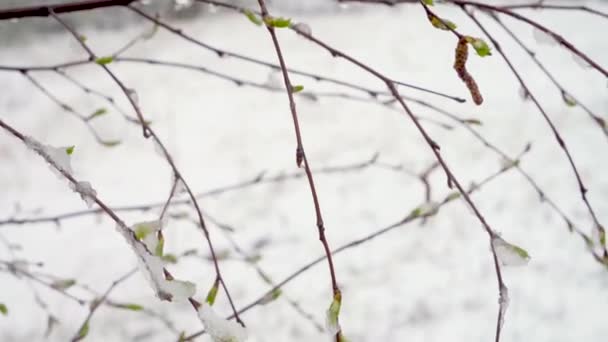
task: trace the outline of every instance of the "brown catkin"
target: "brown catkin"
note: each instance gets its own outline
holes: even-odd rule
[[[479,105],[483,103],[483,98],[480,92],[477,84],[473,78],[469,73],[466,68],[466,62],[468,58],[468,43],[465,37],[461,37],[458,42],[455,52],[455,61],[453,66],[457,73],[459,77],[465,84],[469,90],[471,94],[473,100],[475,104]]]

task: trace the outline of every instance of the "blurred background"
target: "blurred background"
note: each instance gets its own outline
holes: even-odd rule
[[[238,308],[247,305],[269,289],[268,278],[278,282],[323,253],[316,230],[314,211],[307,182],[295,164],[295,140],[288,102],[278,74],[270,68],[215,54],[153,25],[124,7],[61,15],[75,27],[98,56],[109,56],[137,38],[137,42],[119,56],[187,64],[231,76],[231,81],[191,69],[116,60],[107,66],[135,93],[144,115],[169,149],[182,174],[197,194],[257,179],[279,179],[203,197],[200,202],[209,223],[212,240],[221,256],[220,266]],[[463,201],[453,201],[424,223],[416,221],[341,253],[334,260],[343,298],[341,324],[349,341],[493,341],[498,294],[487,235]],[[88,314],[90,302],[136,265],[136,258],[106,217],[96,214],[17,225],[10,220],[54,216],[88,209],[79,197],[36,155],[3,131],[0,135],[0,266],[0,300],[8,309],[8,315],[0,315],[0,341],[70,341]],[[427,202],[439,202],[451,193],[440,168],[427,173],[430,189],[418,178],[436,161],[412,123],[394,104],[379,103],[363,91],[293,74],[293,83],[305,86],[296,98],[305,148],[315,175],[330,246],[335,248],[389,226]],[[91,182],[101,200],[114,208],[164,202],[171,187],[171,171],[155,147],[124,115],[135,117],[125,96],[97,64],[82,64],[61,69],[69,78],[51,70],[27,72],[34,82],[15,71],[0,71],[0,118],[27,135],[52,146],[76,146],[71,160],[77,179]],[[499,175],[471,197],[492,226],[508,241],[526,249],[532,258],[528,266],[503,268],[510,299],[503,335],[503,341],[568,342],[572,341],[605,342],[608,332],[605,319],[608,308],[608,270],[594,260],[581,236],[569,231],[561,214],[541,198],[525,176],[513,169]],[[458,102],[405,87],[400,92],[453,113],[455,120],[418,103],[408,102],[463,185],[476,184],[505,167],[505,160],[465,127],[469,127],[514,159],[531,143],[531,150],[520,158],[521,168],[585,236],[593,237],[593,226],[564,153],[533,103],[523,97],[521,87],[495,49],[492,57],[480,58],[471,52],[467,66],[485,96],[483,106]],[[470,95],[452,68],[456,42],[452,34],[431,27],[420,5],[385,6],[339,5],[332,1],[274,1],[270,11],[308,25],[315,36],[363,61],[395,79],[468,99]],[[588,196],[602,224],[608,222],[608,138],[579,105],[567,106],[560,92],[516,43],[486,15],[477,13],[481,21],[493,33],[565,139],[589,191]],[[102,305],[91,320],[87,341],[177,341],[181,332],[193,333],[203,328],[189,304],[159,302],[139,272],[115,288],[109,297],[114,304],[137,304],[145,310],[135,311],[109,305]],[[320,263],[286,285],[277,300],[244,313],[251,341],[328,341],[324,328],[325,312],[332,300],[327,264]],[[162,20],[200,41],[221,49],[277,63],[267,30],[252,24],[245,16],[207,5],[168,1],[148,1],[137,5],[148,14],[160,13]],[[78,43],[49,17],[0,22],[0,66],[24,67],[47,66],[88,58]],[[501,17],[573,96],[600,117],[608,121],[608,89],[605,77],[521,22]],[[166,231],[165,251],[179,258],[167,267],[175,276],[196,283],[201,301],[214,280],[213,268],[191,205],[174,205]],[[382,82],[287,30],[277,31],[289,67],[352,83],[380,93],[385,88]],[[605,69],[608,64],[607,19],[580,11],[517,10],[561,34]],[[458,8],[438,3],[436,13],[456,23],[460,32],[483,38],[483,34]],[[161,208],[117,212],[128,224],[157,218]],[[61,104],[86,117],[104,108],[105,114],[86,124]],[[607,13],[606,1],[559,2],[586,5]],[[0,8],[37,4],[43,1],[0,1]],[[216,310],[223,315],[231,313],[222,292]],[[257,83],[263,87],[237,86],[235,79]],[[7,268],[16,265],[39,281]],[[256,9],[256,0],[236,2]],[[83,85],[107,97],[83,92]],[[196,341],[211,341],[206,335]]]

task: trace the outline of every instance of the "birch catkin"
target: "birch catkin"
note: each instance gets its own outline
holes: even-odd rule
[[[454,68],[460,78],[465,84],[469,90],[471,94],[473,100],[475,104],[479,105],[483,103],[483,98],[480,92],[476,82],[466,69],[466,62],[468,58],[468,42],[466,37],[461,37],[458,42],[455,52],[455,57]]]

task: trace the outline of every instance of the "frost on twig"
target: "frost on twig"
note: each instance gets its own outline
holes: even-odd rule
[[[533,28],[533,36],[536,42],[540,44],[541,45],[546,45],[553,46],[558,44],[558,43],[553,36],[537,28]]]
[[[204,302],[197,310],[199,318],[214,342],[244,342],[247,338],[247,331],[243,326],[236,322],[227,320],[221,317],[215,312],[211,306]]]
[[[292,29],[299,33],[310,36],[312,33],[311,29],[309,25],[303,22],[299,22],[301,23],[297,23],[291,26]]]
[[[527,251],[520,247],[507,242],[502,238],[497,235],[492,238],[492,244],[495,251],[497,257],[500,263],[505,266],[518,266],[527,265],[530,259],[530,257]]]
[[[73,177],[73,170],[71,164],[71,155],[74,151],[74,147],[55,147],[43,144],[30,137],[24,137],[24,141],[27,147],[31,149],[45,159],[49,164],[52,171],[57,174],[60,178],[65,178],[62,173],[67,174]],[[89,182],[83,181],[77,181],[75,184],[70,182],[70,187],[74,192],[78,193],[85,202],[89,208],[94,204],[97,193]]]
[[[164,268],[167,263],[162,257],[162,247],[164,243],[164,239],[159,239],[156,233],[163,227],[160,221],[151,221],[134,224],[131,228],[118,224],[117,229],[134,251],[138,259],[138,264],[141,271],[160,300],[173,301],[184,301],[193,296],[196,291],[196,287],[192,282],[170,279],[165,275]]]
[[[75,184],[69,184],[72,190],[80,194],[81,197],[85,202],[90,209],[95,202],[95,200],[97,193],[92,187],[91,183],[86,181],[80,181]]]
[[[504,324],[504,323],[506,312],[510,302],[510,300],[507,287],[501,284],[500,289],[500,294],[498,302],[499,302],[500,314],[499,327],[501,330]]]
[[[71,155],[68,151],[69,147],[59,147],[59,148],[48,145],[45,145],[30,137],[24,137],[24,141],[27,147],[33,150],[47,161],[50,165],[52,170],[56,173],[58,171],[67,173],[71,175],[73,173],[71,165]],[[62,178],[64,177],[61,174],[58,175]]]

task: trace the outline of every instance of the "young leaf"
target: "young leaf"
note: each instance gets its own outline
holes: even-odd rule
[[[339,292],[334,295],[334,298],[326,314],[326,326],[327,330],[332,336],[338,333],[341,329],[339,323],[339,316],[341,305],[341,293]]]
[[[285,28],[290,26],[291,24],[291,19],[287,18],[279,17],[266,17],[264,20],[267,25],[276,28]]]
[[[262,25],[262,21],[260,20],[256,14],[251,11],[247,9],[243,12],[247,18],[253,23],[258,26]]]
[[[482,124],[482,122],[478,119],[471,118],[469,119],[463,119],[462,122],[471,125],[476,125],[481,126]]]
[[[8,315],[8,309],[7,307],[4,303],[0,303],[0,313],[1,313],[6,316]]]
[[[58,280],[52,283],[50,286],[55,289],[60,290],[65,290],[71,287],[76,284],[76,281],[73,279],[65,279],[63,280]]]
[[[154,252],[156,256],[162,257],[163,253],[165,239],[161,236],[161,238],[159,239]]]
[[[105,65],[110,63],[113,62],[114,58],[111,56],[106,56],[104,57],[100,57],[96,59],[95,60],[96,63],[100,65]]]
[[[87,120],[90,120],[97,117],[107,114],[108,112],[106,108],[99,108],[88,117]]]
[[[445,19],[441,19],[436,16],[430,15],[429,14],[429,19],[432,25],[436,28],[443,30],[448,30],[452,29],[453,30],[457,28],[457,25],[449,20]]]
[[[576,100],[569,94],[566,92],[562,92],[562,98],[564,102],[565,102],[567,106],[572,107],[576,106],[577,104]]]
[[[75,148],[75,147],[73,144],[72,146],[66,147],[66,154],[71,155],[72,155]]]
[[[482,57],[491,56],[491,49],[489,46],[483,39],[467,36],[466,39],[473,47],[476,51],[479,56]]]
[[[176,255],[172,254],[165,254],[162,256],[162,260],[172,264],[176,264],[178,261],[178,259]]]
[[[494,247],[497,257],[502,265],[507,266],[518,266],[525,265],[530,261],[530,257],[527,251],[520,247],[509,243],[500,237],[498,235],[492,239],[492,243]]]
[[[217,281],[209,291],[206,298],[206,302],[211,306],[214,304],[219,288]]]
[[[292,86],[292,93],[296,93],[301,92],[304,88],[304,86],[302,85],[294,85],[296,86]]]
[[[135,227],[135,235],[138,240],[143,240],[146,236],[152,232],[152,228],[148,225],[144,224],[137,224]]]
[[[457,191],[455,191],[451,193],[446,197],[446,201],[452,201],[460,197],[462,195]]]
[[[89,324],[88,319],[82,326],[78,332],[77,337],[78,340],[84,339],[88,334],[89,330]]]
[[[282,290],[280,289],[275,289],[263,297],[259,302],[260,305],[264,305],[269,303],[275,300],[281,296],[282,292]]]
[[[432,0],[423,0],[423,3],[427,5],[432,6],[434,5],[434,1]]]
[[[119,306],[121,307],[121,308],[133,311],[139,311],[143,310],[143,306],[136,304],[124,304]]]
[[[103,146],[108,147],[114,147],[122,143],[118,140],[109,140],[107,141],[102,141],[100,142]]]

